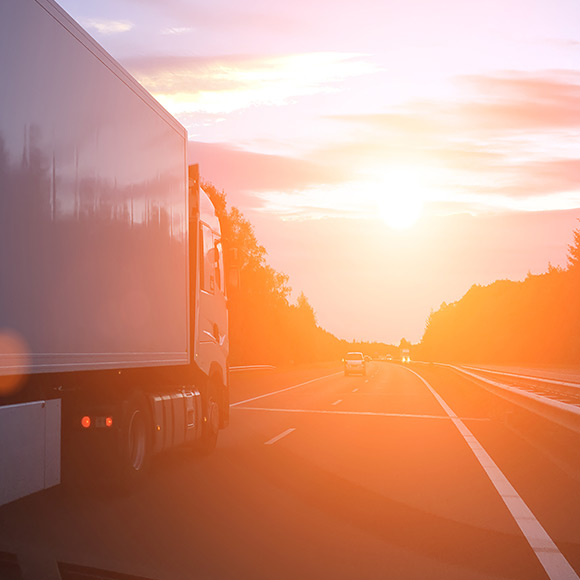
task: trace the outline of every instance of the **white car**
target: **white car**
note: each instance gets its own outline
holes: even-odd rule
[[[346,354],[343,360],[344,362],[344,372],[345,376],[354,373],[365,375],[366,373],[366,361],[363,353],[359,352],[350,352]]]

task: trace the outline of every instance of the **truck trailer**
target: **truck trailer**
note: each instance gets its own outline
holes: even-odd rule
[[[198,168],[187,164],[187,131],[144,88],[53,0],[6,0],[0,6],[0,505],[61,482],[62,475],[81,471],[131,487],[142,478],[154,454],[182,444],[208,452],[215,447],[219,429],[227,426],[229,419],[227,305],[220,224],[211,201],[200,187]]]

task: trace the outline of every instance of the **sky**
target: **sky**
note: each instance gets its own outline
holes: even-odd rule
[[[353,1],[330,0],[279,2],[272,0],[59,0],[62,6],[189,130],[189,160],[200,164],[201,177],[226,192],[229,205],[238,207],[250,221],[272,267],[288,275],[294,298],[303,291],[316,312],[319,325],[341,338],[399,343],[402,337],[418,343],[430,312],[458,299],[474,284],[486,285],[497,279],[518,280],[566,264],[567,248],[580,217],[580,4],[577,0],[363,0]]]

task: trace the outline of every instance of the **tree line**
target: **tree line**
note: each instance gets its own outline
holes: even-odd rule
[[[341,359],[349,349],[349,343],[336,337],[318,325],[315,313],[304,293],[300,293],[296,301],[292,302],[288,276],[273,269],[266,261],[267,250],[258,243],[252,225],[236,207],[228,208],[225,192],[217,190],[211,183],[203,182],[202,187],[214,204],[221,225],[228,296],[230,349],[230,365],[249,364],[298,364]],[[234,269],[239,272],[234,285],[227,274]]]
[[[573,243],[568,246],[568,262],[565,268],[549,266],[548,271],[538,275],[529,274],[524,281],[499,280],[487,286],[474,285],[459,301],[443,305],[429,316],[421,342],[412,349],[414,357],[424,360],[483,363],[576,365],[580,363],[580,228],[573,232]]]

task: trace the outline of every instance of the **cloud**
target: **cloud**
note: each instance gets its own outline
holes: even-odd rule
[[[555,46],[567,48],[576,49],[580,48],[580,41],[575,39],[569,38],[550,38],[542,41],[551,44]]]
[[[145,87],[173,114],[178,115],[187,113],[226,114],[256,106],[276,106],[285,105],[300,97],[339,90],[338,85],[345,79],[377,72],[378,68],[363,55],[349,53],[317,52],[312,53],[257,57],[228,56],[211,58],[174,57],[126,60],[125,64]]]
[[[462,91],[453,103],[434,100],[410,103],[383,113],[332,116],[325,119],[351,125],[344,139],[312,150],[305,159],[251,152],[225,143],[189,143],[190,158],[200,163],[202,174],[219,188],[227,191],[235,206],[288,220],[309,220],[327,217],[359,218],[372,217],[381,199],[400,187],[390,182],[389,175],[398,170],[417,175],[420,183],[415,192],[429,213],[475,213],[567,210],[580,207],[580,84],[580,75],[565,70],[539,74],[505,73],[495,76],[470,76],[457,79]],[[212,74],[207,76],[207,91],[227,91],[244,84],[240,77],[224,78]],[[228,66],[247,72],[261,70],[251,58],[228,59]],[[185,69],[203,70],[208,61],[186,59]],[[166,65],[149,63],[153,70]],[[183,81],[178,78],[171,81],[178,85]],[[217,122],[217,113],[210,122]],[[190,113],[199,119],[203,115]]]
[[[580,159],[562,159],[535,163],[531,166],[526,167],[530,181],[539,184],[542,192],[580,190]]]
[[[169,27],[161,30],[161,34],[165,36],[174,36],[186,34],[194,30],[194,28],[190,27]]]
[[[528,130],[535,131],[580,128],[580,89],[576,98],[562,98],[551,101],[515,100],[503,102],[487,103],[469,103],[457,108],[455,112],[461,120],[465,123],[464,128],[480,134],[487,133],[503,133]]]
[[[580,71],[570,70],[548,70],[531,73],[526,73],[518,71],[507,71],[493,75],[463,75],[455,78],[458,83],[471,88],[489,98],[509,98],[517,100],[528,99],[552,102],[561,98],[577,95],[580,88]]]
[[[284,33],[301,32],[300,27],[301,22],[295,15],[294,7],[290,6],[286,13],[278,5],[274,11],[268,1],[261,6],[250,3],[236,3],[227,5],[220,1],[200,3],[189,0],[166,0],[162,3],[158,0],[130,0],[139,11],[147,10],[152,18],[165,21],[170,20],[177,26],[195,26],[200,35],[215,36],[217,30],[220,34],[233,36],[241,31],[246,35],[255,35],[264,36],[271,32],[277,35]]]
[[[111,35],[131,31],[134,27],[134,23],[127,21],[96,19],[80,19],[80,23],[85,29],[93,30],[102,35]]]
[[[526,162],[516,165],[503,167],[506,177],[506,184],[498,185],[479,189],[479,191],[494,193],[500,193],[511,198],[522,198],[527,199],[530,206],[537,205],[539,200],[533,201],[533,197],[543,197],[547,202],[551,199],[558,209],[569,209],[573,207],[580,207],[580,159],[559,159],[543,161]],[[515,205],[524,202],[514,201]]]
[[[264,204],[262,193],[273,191],[298,191],[316,184],[340,183],[345,178],[344,173],[312,161],[276,155],[269,155],[245,151],[227,144],[195,142],[191,140],[188,144],[188,163],[199,163],[202,178],[209,181],[220,190],[224,189],[233,200],[233,205],[248,205],[261,208]]]
[[[411,102],[389,113],[350,115],[335,118],[409,138],[461,139],[488,136],[492,133],[504,136],[513,132],[547,130],[580,129],[580,71],[547,71],[533,75],[515,72],[508,72],[495,76],[462,76],[456,78],[457,95],[452,103],[430,100]]]
[[[367,144],[362,150],[356,144],[339,146],[312,156],[310,160],[248,152],[223,144],[189,142],[189,160],[200,164],[202,177],[227,192],[231,203],[243,209],[276,216],[284,220],[317,220],[327,218],[362,219],[376,217],[377,205],[389,189],[387,174],[391,158],[387,157],[377,175],[367,176],[357,175],[355,152],[361,155],[359,162],[368,160],[371,153],[377,160],[384,149]],[[580,159],[561,159],[510,164],[502,155],[484,150],[440,149],[428,161],[395,166],[416,175],[418,183],[424,185],[424,191],[419,191],[427,213],[442,214],[467,213],[527,212],[568,210],[580,207]],[[448,164],[442,179],[437,163]],[[334,159],[335,165],[328,163],[329,158]]]
[[[534,74],[508,72],[493,76],[464,76],[457,79],[460,90],[452,103],[435,100],[409,103],[386,113],[336,116],[332,118],[359,127],[355,140],[334,145],[317,153],[317,158],[321,160],[333,158],[341,163],[349,163],[361,169],[368,166],[377,175],[385,168],[402,164],[434,176],[432,183],[439,182],[428,197],[435,203],[490,210],[519,211],[569,209],[580,205],[580,73],[573,71],[547,71]]]
[[[275,215],[284,220],[319,220],[329,218],[356,219],[365,219],[373,216],[376,210],[374,200],[364,193],[357,192],[356,185],[344,183],[335,185],[323,185],[315,186],[311,185],[304,189],[292,191],[269,191],[257,194],[264,204],[258,210],[264,213]]]

